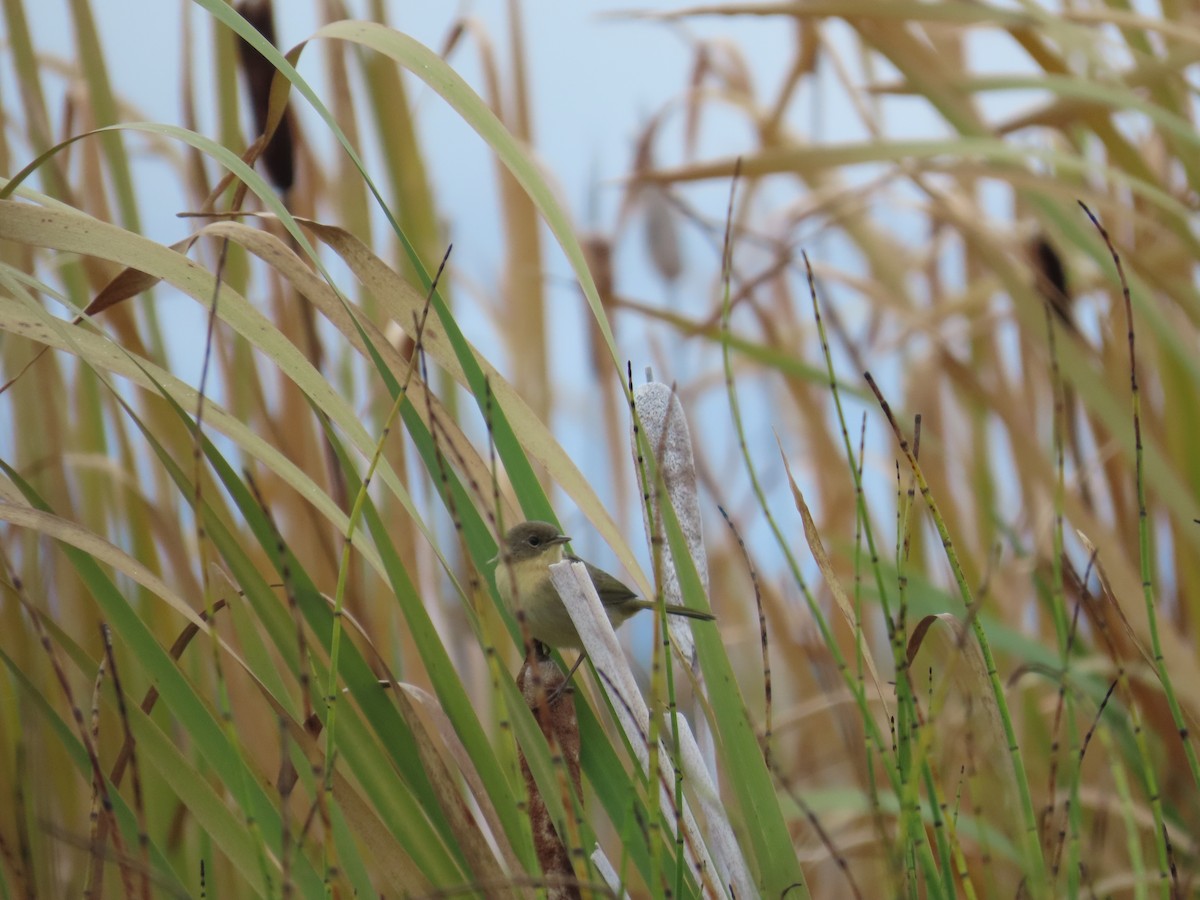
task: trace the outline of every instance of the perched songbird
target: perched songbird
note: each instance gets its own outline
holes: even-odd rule
[[[549,566],[565,559],[583,562],[614,629],[639,610],[657,608],[654,603],[640,598],[618,579],[587,562],[564,552],[563,547],[570,539],[549,522],[527,521],[507,531],[497,556],[496,584],[502,600],[515,613],[518,607],[524,611],[525,623],[531,637],[553,648],[582,648],[580,638],[569,614],[550,577]],[[715,618],[712,614],[678,605],[667,604],[666,613],[707,621]]]

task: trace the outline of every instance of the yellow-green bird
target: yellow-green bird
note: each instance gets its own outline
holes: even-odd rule
[[[657,608],[654,603],[643,599],[612,575],[573,555],[564,552],[563,545],[570,541],[555,525],[540,521],[528,521],[512,527],[506,534],[497,555],[496,584],[502,600],[515,615],[518,607],[524,611],[526,626],[531,637],[553,648],[582,648],[581,641],[568,612],[550,578],[549,566],[566,559],[583,562],[614,629],[640,610]],[[666,613],[707,621],[716,618],[711,614],[679,605],[667,604]]]

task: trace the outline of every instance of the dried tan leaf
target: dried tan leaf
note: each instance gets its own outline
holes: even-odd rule
[[[810,549],[840,612],[853,633],[858,629],[858,623],[852,606],[825,550],[814,520],[801,491],[793,476],[785,453],[777,434],[777,441],[795,504],[802,518],[805,533]],[[884,708],[888,708],[886,696],[871,654],[864,646],[863,658]]]

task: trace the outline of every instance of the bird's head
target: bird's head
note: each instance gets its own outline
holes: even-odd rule
[[[512,563],[518,563],[539,558],[546,554],[551,554],[549,561],[555,562],[562,558],[561,547],[571,539],[560,532],[557,526],[543,521],[528,521],[512,527],[504,537],[497,560]]]

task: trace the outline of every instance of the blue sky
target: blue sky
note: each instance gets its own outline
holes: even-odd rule
[[[649,117],[685,91],[694,54],[684,35],[723,39],[743,51],[757,94],[769,99],[789,63],[796,34],[781,18],[700,18],[678,27],[613,15],[627,9],[669,10],[680,3],[566,2],[529,0],[521,5],[537,155],[579,223],[610,229],[620,200],[619,178],[629,170],[637,133]],[[182,19],[191,16],[196,84],[211,83],[207,13],[192,3],[149,0],[115,3],[93,2],[115,91],[132,108],[128,117],[180,124]],[[476,285],[495,284],[502,264],[494,164],[486,146],[430,89],[410,78],[411,93],[439,206],[455,246],[453,264]],[[684,274],[669,294],[650,268],[640,228],[632,227],[618,248],[619,292],[651,303],[712,302],[715,265],[714,251],[700,234],[684,229]],[[456,18],[466,12],[482,21],[507,71],[509,4],[496,0],[469,3],[389,2],[389,22],[431,47],[439,48]],[[863,132],[827,70],[818,78],[819,91],[801,90],[789,109],[788,125],[812,139],[832,141],[863,138]],[[717,370],[712,350],[690,346],[665,355],[672,370],[664,371],[662,347],[673,339],[626,317],[621,330],[621,348],[639,373],[651,363],[662,380],[685,380]],[[548,241],[547,274],[554,332],[578,338],[555,342],[556,371],[570,373],[582,353],[585,309],[564,262]],[[195,223],[175,217],[188,204],[177,187],[177,171],[162,163],[149,163],[139,171],[144,232],[168,243],[189,233]],[[563,375],[564,413],[554,427],[579,466],[601,486],[608,465],[589,451],[596,443],[579,399],[593,392],[586,379],[574,385]],[[43,0],[27,4],[38,50],[68,61],[75,56],[66,0]],[[755,142],[739,116],[708,112],[700,146],[700,157],[728,155],[753,148]],[[897,136],[936,133],[937,121],[919,100],[888,99],[888,131]],[[315,2],[277,3],[288,14],[276,16],[278,42],[285,49],[307,38],[318,26]],[[687,200],[715,219],[723,217],[728,185],[715,183],[688,189]],[[681,117],[674,114],[663,129],[657,157],[662,165],[681,161],[683,148]],[[478,48],[468,42],[457,49],[450,61],[471,84],[481,86]],[[845,249],[814,234],[806,249],[817,258],[850,268],[855,262]],[[463,321],[472,339],[504,369],[503,356],[486,321]],[[692,409],[693,425],[729,427],[718,391],[705,406]],[[771,399],[747,407],[756,435],[773,447]],[[202,316],[191,301],[179,301],[176,333],[186,340],[202,329]],[[300,71],[320,93],[325,83],[321,54],[308,50]],[[976,45],[989,68],[1003,68],[1013,58],[980,36]],[[305,129],[327,162],[336,151],[322,126]],[[784,194],[764,196],[762,215],[769,216],[797,193],[791,183]],[[16,96],[10,66],[0,64],[0,96]],[[350,2],[350,15],[366,13],[366,2]],[[201,124],[213,124],[211,108],[200,108]],[[833,21],[824,27],[835,40],[843,26]],[[61,116],[62,94],[49,100],[53,112]],[[178,374],[193,381],[185,354]],[[901,212],[885,211],[902,228]],[[559,509],[570,528],[573,510]],[[811,479],[800,464],[796,476]]]

